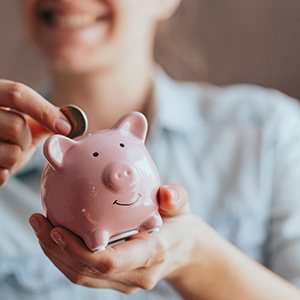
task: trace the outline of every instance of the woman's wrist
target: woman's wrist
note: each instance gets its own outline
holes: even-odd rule
[[[288,299],[300,299],[300,294],[299,290],[286,281],[251,259],[223,238],[215,231],[199,218],[193,216],[193,226],[191,230],[192,244],[190,255],[186,263],[181,267],[177,269],[165,278],[185,299],[228,300],[248,299],[254,300],[263,299],[267,300]]]
[[[199,299],[200,294],[203,289],[202,286],[206,286],[211,277],[214,281],[214,279],[219,277],[214,274],[220,271],[215,265],[215,260],[213,257],[213,251],[210,250],[215,248],[213,245],[214,238],[209,237],[216,234],[207,224],[197,217],[191,214],[188,232],[186,236],[188,238],[186,244],[187,252],[184,252],[189,255],[182,266],[166,276],[165,280],[170,284],[186,299]],[[182,237],[184,241],[185,237]]]

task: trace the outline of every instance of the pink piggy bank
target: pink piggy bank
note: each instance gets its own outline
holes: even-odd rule
[[[96,252],[104,250],[108,243],[128,237],[142,231],[157,231],[162,225],[162,219],[158,212],[158,206],[156,197],[160,182],[157,170],[144,144],[147,131],[147,120],[141,113],[133,112],[122,117],[111,129],[103,130],[77,138],[73,140],[60,135],[52,135],[46,142],[44,146],[44,154],[49,162],[44,169],[41,182],[41,194],[44,208],[48,218],[54,226],[62,226],[74,232],[84,240],[89,249]]]

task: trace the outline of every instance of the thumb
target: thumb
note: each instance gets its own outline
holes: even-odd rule
[[[188,196],[187,192],[182,186],[174,184],[170,184],[172,185],[167,185],[161,186],[158,192],[159,211],[163,217],[173,217],[184,214],[190,212],[190,209],[188,201]]]
[[[31,133],[32,137],[32,143],[35,147],[36,146],[43,140],[52,134],[48,129],[44,127],[39,123],[33,119],[29,117],[28,117],[27,121],[30,128]]]

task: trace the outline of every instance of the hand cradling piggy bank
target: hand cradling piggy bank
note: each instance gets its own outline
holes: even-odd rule
[[[162,226],[162,220],[158,212],[158,207],[156,196],[160,183],[157,170],[144,144],[147,131],[147,120],[141,113],[133,112],[122,117],[111,129],[103,130],[77,138],[73,140],[60,135],[52,135],[46,142],[44,146],[44,153],[49,163],[45,166],[41,183],[41,194],[44,208],[48,218],[54,226],[62,226],[74,232],[84,240],[89,249],[96,252],[104,250],[108,243],[130,236],[142,231],[156,231]]]

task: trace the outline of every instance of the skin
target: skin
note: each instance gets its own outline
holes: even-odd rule
[[[130,111],[137,110],[147,113],[147,107],[153,84],[152,79],[154,75],[153,44],[155,34],[158,24],[172,15],[180,0],[59,0],[55,1],[39,0],[21,0],[20,4],[24,14],[24,19],[29,35],[47,61],[53,85],[52,90],[51,104],[30,88],[19,83],[4,80],[0,80],[0,184],[4,184],[11,175],[23,166],[30,157],[39,143],[52,132],[67,134],[71,128],[57,108],[71,102],[81,107],[89,114],[90,131],[110,127],[117,118]],[[185,299],[299,299],[300,294],[299,290],[247,257],[221,237],[201,219],[191,213],[188,203],[188,196],[184,188],[177,185],[161,186],[158,195],[160,211],[165,224],[159,233],[137,235],[125,243],[107,249],[97,254],[90,252],[79,238],[63,228],[53,228],[44,216],[37,214],[30,217],[30,222],[45,253],[56,267],[72,282],[92,288],[111,288],[130,295],[140,289],[150,290],[162,279],[167,280]],[[39,7],[45,5],[59,7],[65,15],[78,13],[91,14],[105,12],[105,21],[99,22],[94,26],[80,30],[63,30],[56,27],[52,30],[42,24],[38,16]]]
[[[93,255],[86,247],[82,241],[64,228],[53,228],[49,222],[40,214],[33,215],[30,220],[44,252],[69,280],[74,283],[93,288],[111,288],[126,294],[133,294],[140,289],[151,290],[162,278],[168,281],[185,299],[232,300],[249,299],[253,300],[264,299],[268,300],[281,299],[299,299],[299,291],[287,282],[251,260],[222,238],[211,228],[207,224],[191,213],[188,203],[188,196],[184,188],[177,185],[161,186],[158,195],[158,199],[160,206],[160,212],[163,218],[164,224],[160,232],[152,235],[142,234],[134,237],[130,240],[113,248],[109,247],[104,251]]]

